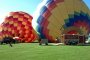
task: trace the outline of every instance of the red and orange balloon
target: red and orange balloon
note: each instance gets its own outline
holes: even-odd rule
[[[7,36],[13,37],[17,37],[21,38],[21,41],[26,42],[33,42],[37,37],[37,35],[32,26],[32,19],[34,18],[27,13],[23,12],[19,11],[21,12],[11,12],[8,17],[5,18],[5,20],[2,25],[2,31],[3,37],[9,37]]]

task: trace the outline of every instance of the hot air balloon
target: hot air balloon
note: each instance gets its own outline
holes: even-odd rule
[[[2,25],[2,30],[3,38],[6,37],[19,37],[21,42],[33,42],[37,37],[37,35],[32,26],[32,19],[34,18],[27,13],[20,11],[18,12],[12,12],[9,14],[10,15],[6,17],[5,20]]]
[[[89,29],[90,25],[90,11],[89,9],[82,0],[46,0],[48,1],[44,4],[46,5],[43,5],[40,11],[40,14],[37,20],[37,29],[36,29],[41,37],[42,38],[46,38],[50,41],[52,42],[56,42],[55,38],[58,37],[62,36],[64,34],[81,34],[86,35],[90,33],[90,27]]]

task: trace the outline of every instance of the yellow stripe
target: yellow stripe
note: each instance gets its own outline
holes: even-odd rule
[[[68,14],[74,14],[74,4],[73,0],[64,0],[65,4]]]
[[[88,11],[90,11],[89,9],[83,1],[81,3],[82,7],[82,11],[86,13],[88,13]]]
[[[80,5],[81,0],[73,0],[74,4],[74,10],[75,12],[79,12],[80,14],[81,11],[81,7],[82,9],[81,3]]]
[[[67,13],[67,10],[65,6],[65,2],[63,2],[58,4],[57,8],[58,8],[59,12],[58,13],[60,13],[62,15],[61,18],[63,18],[63,21],[64,19],[68,18],[68,13]],[[59,16],[60,17],[60,16]]]

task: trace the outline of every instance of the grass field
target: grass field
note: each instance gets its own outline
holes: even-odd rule
[[[59,46],[61,45],[57,46],[50,46],[52,45],[46,46],[40,46],[36,43],[23,43],[21,44],[13,44],[13,47],[11,47],[8,45],[0,45],[0,60],[90,60],[90,46]]]

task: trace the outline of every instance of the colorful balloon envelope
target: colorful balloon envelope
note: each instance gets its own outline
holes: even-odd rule
[[[14,37],[19,37],[21,40],[21,42],[33,42],[37,37],[37,35],[32,26],[32,19],[34,18],[27,13],[20,11],[18,12],[12,12],[9,14],[10,15],[6,17],[5,20],[2,25],[2,29],[3,37],[9,37],[7,36]]]
[[[88,7],[87,7],[83,1],[84,0],[47,0],[47,1],[43,7],[41,8],[39,18],[38,16],[37,23],[38,23],[37,30],[41,37],[42,38],[46,38],[50,41],[52,42],[56,42],[55,38],[57,37],[61,37],[61,35],[66,34],[81,34],[86,35],[90,33],[90,27],[89,29],[90,25],[90,11]]]

